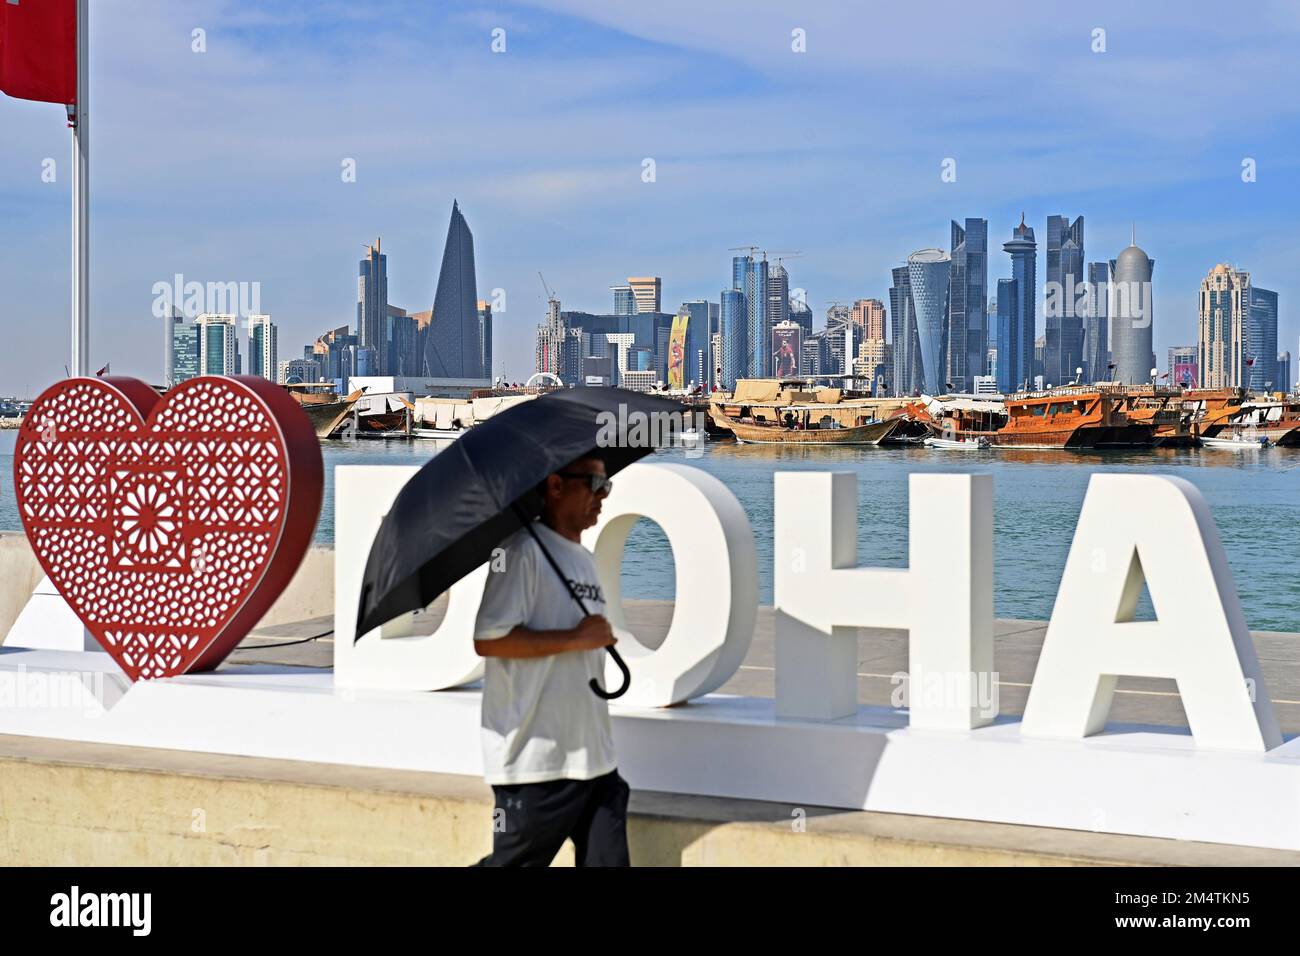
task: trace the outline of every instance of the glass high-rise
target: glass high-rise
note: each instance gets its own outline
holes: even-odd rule
[[[204,313],[197,317],[200,354],[200,375],[238,375],[237,317],[232,314],[214,314]]]
[[[1258,392],[1277,389],[1278,321],[1278,296],[1276,292],[1252,285],[1250,293],[1250,306],[1246,334],[1246,348],[1248,359],[1245,384],[1251,391]]]
[[[936,395],[948,391],[945,378],[946,364],[944,360],[947,352],[946,327],[948,291],[951,260],[948,253],[940,249],[922,249],[908,257],[908,268],[912,299],[916,317],[916,333],[919,340],[922,388],[927,394]]]
[[[637,313],[637,306],[632,287],[628,285],[610,287],[613,294],[613,315],[631,315]]]
[[[169,384],[173,386],[201,374],[200,355],[200,327],[196,324],[184,324],[180,316],[174,316],[168,320],[171,324],[171,338]]]
[[[996,355],[995,373],[998,391],[1003,394],[1009,394],[1020,389],[1023,376],[1017,373],[1019,351],[1016,324],[1018,316],[1019,300],[1016,279],[998,279],[996,302]]]
[[[707,385],[711,378],[709,363],[709,346],[711,321],[710,317],[712,304],[705,300],[693,300],[682,304],[677,314],[687,316],[686,343],[686,368],[684,376],[687,386],[693,381],[697,385]]]
[[[254,314],[249,317],[249,369],[248,374],[275,382],[278,372],[278,331],[268,314]]]
[[[1047,244],[1044,375],[1051,384],[1065,384],[1074,380],[1077,371],[1083,365],[1084,316],[1076,314],[1076,289],[1084,280],[1084,219],[1081,215],[1071,223],[1068,217],[1052,215],[1047,220]]]
[[[753,378],[761,378],[769,375],[768,346],[770,329],[767,323],[767,310],[769,263],[765,258],[757,260],[750,256],[745,261],[741,289],[746,305],[746,343],[747,347],[746,376]]]
[[[1085,381],[1090,383],[1109,380],[1110,347],[1109,342],[1109,264],[1103,261],[1090,263],[1088,267],[1087,292],[1087,308],[1084,317],[1084,357]]]
[[[949,284],[945,380],[951,383],[955,391],[973,391],[973,377],[984,374],[988,342],[987,289],[987,219],[967,218],[963,226],[951,221],[951,266]]]
[[[493,371],[493,323],[491,303],[485,300],[479,300],[478,305],[480,358],[484,375],[491,379]]]
[[[382,374],[390,374],[388,367],[389,358],[386,256],[381,251],[381,240],[377,239],[376,243],[367,247],[367,255],[359,262],[358,296],[356,317],[360,345],[375,348]]]
[[[919,347],[908,265],[891,269],[892,283],[890,290],[890,319],[893,348],[893,380],[890,387],[896,396],[909,396],[918,390],[921,384],[919,354]]]
[[[778,261],[769,268],[766,298],[766,326],[770,330],[790,319],[789,298],[789,281],[788,274],[782,263]]]
[[[725,390],[733,390],[737,379],[748,377],[749,355],[745,296],[740,289],[726,289],[721,292],[720,312],[721,373],[718,385]]]
[[[454,201],[436,292],[432,318],[427,328],[424,347],[424,375],[434,378],[467,379],[486,379],[490,373],[483,368],[483,357],[480,347],[480,325],[476,284],[473,237],[458,204]]]

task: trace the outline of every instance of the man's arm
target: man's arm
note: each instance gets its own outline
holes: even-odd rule
[[[480,656],[517,659],[542,657],[573,651],[584,651],[612,645],[617,642],[607,618],[597,615],[588,615],[575,628],[558,630],[534,630],[518,625],[501,638],[474,641],[475,650]]]

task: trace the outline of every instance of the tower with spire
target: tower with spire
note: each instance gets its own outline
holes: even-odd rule
[[[1021,223],[1013,229],[1013,239],[1003,244],[1004,251],[1010,255],[1012,263],[1012,283],[1005,287],[1012,300],[1007,310],[999,303],[999,313],[1009,312],[1007,326],[999,328],[998,351],[998,378],[1000,391],[1012,391],[1024,387],[1033,378],[1034,356],[1034,344],[1036,336],[1036,244],[1033,229],[1027,226],[1023,211]]]

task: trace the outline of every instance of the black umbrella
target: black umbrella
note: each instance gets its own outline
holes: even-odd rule
[[[478,424],[423,466],[400,491],[373,541],[364,574],[358,610],[356,638],[404,613],[424,608],[456,582],[490,559],[493,549],[521,526],[530,530],[543,502],[538,487],[546,477],[594,450],[601,454],[611,475],[655,450],[654,439],[662,440],[685,427],[685,409],[680,403],[617,388],[569,388],[520,403]],[[625,693],[631,675],[613,646],[607,648],[624,676],[624,687],[609,694],[593,679],[592,690],[608,700]],[[557,574],[563,575],[534,532],[535,539]],[[574,598],[586,615],[587,609],[575,593]]]

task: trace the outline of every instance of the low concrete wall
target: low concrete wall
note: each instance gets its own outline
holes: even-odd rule
[[[311,548],[307,554],[290,584],[260,622],[258,627],[266,627],[332,615],[334,598],[334,551],[329,548]],[[18,532],[0,532],[0,643],[8,633],[43,574],[25,535]]]
[[[491,792],[476,778],[77,743],[0,735],[0,865],[468,865],[491,850]],[[1299,853],[887,814],[839,811],[768,803],[634,791],[630,802],[629,843],[634,866],[797,865],[1300,865]],[[572,865],[572,848],[567,844],[555,863]]]
[[[33,590],[44,575],[24,534],[17,532],[0,532],[0,642],[8,632],[26,604]]]

